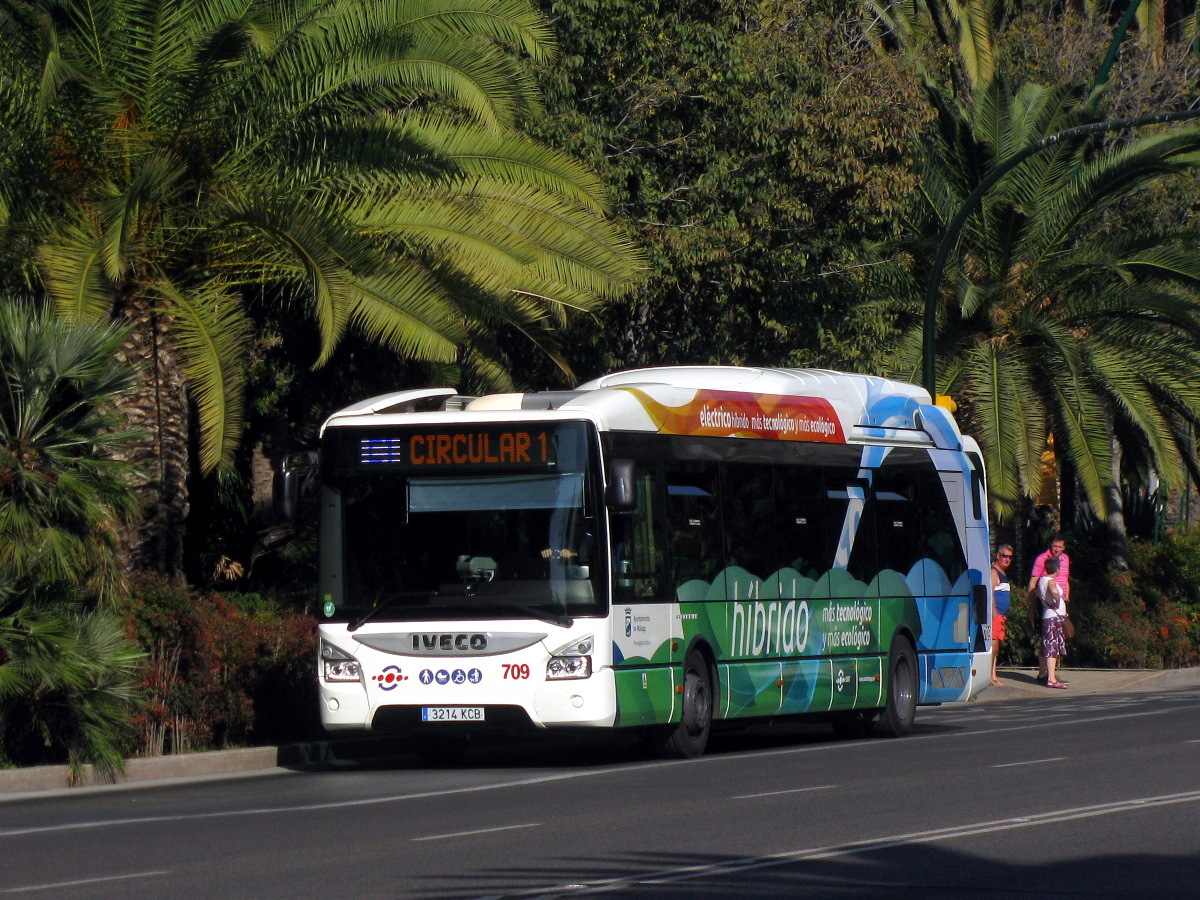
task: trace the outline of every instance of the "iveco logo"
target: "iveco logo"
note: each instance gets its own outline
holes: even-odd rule
[[[353,638],[360,644],[381,652],[401,656],[429,657],[448,656],[490,656],[501,655],[532,646],[546,638],[546,633],[514,632],[462,633],[412,632],[365,634],[359,632]]]
[[[481,652],[486,651],[488,644],[488,638],[486,634],[478,633],[473,634],[461,633],[456,634],[420,633],[413,633],[411,637],[413,651],[421,653],[440,652],[462,652],[466,651]]]

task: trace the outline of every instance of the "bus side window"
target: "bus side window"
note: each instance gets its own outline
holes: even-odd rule
[[[789,568],[795,569],[804,577],[817,580],[833,566],[836,541],[831,542],[827,537],[823,478],[819,467],[776,467],[776,488],[780,553],[776,569]]]
[[[779,534],[772,470],[763,466],[729,464],[724,467],[723,519],[726,536],[726,565],[739,567],[762,579],[766,579],[782,567],[777,549]]]
[[[873,485],[875,505],[876,544],[879,570],[890,569],[906,577],[921,557],[921,530],[918,511],[916,483],[911,468],[885,467],[876,472]]]
[[[670,552],[670,587],[675,590],[690,581],[699,580],[712,583],[723,569],[724,562],[721,544],[721,524],[718,491],[718,467],[715,463],[669,462],[666,470],[668,539]]]
[[[870,501],[870,483],[866,478],[860,477],[858,467],[827,467],[824,473],[825,485],[826,539],[832,547],[833,561],[831,568],[844,570],[858,582],[869,584],[878,572],[875,526],[875,504]],[[834,587],[841,582],[830,582],[836,596],[842,596],[836,592],[845,588]]]
[[[919,480],[920,495],[920,508],[922,512],[923,555],[937,562],[944,572],[950,584],[954,585],[966,569],[966,561],[954,515],[940,477],[932,467],[921,473]]]
[[[612,528],[614,596],[617,603],[644,602],[662,597],[661,584],[663,556],[661,545],[661,524],[659,482],[657,465],[653,463],[638,463],[636,471],[638,506],[632,513],[612,515]]]

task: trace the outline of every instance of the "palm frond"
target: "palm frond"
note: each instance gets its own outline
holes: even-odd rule
[[[248,353],[250,326],[237,295],[231,287],[213,279],[191,291],[182,289],[165,278],[161,278],[150,286],[165,301],[166,309],[173,319],[175,342],[182,357],[182,365],[198,409],[201,465],[204,471],[210,471],[232,459],[242,437],[244,414],[244,374]]]

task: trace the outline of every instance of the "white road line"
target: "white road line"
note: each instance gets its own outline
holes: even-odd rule
[[[787,794],[799,793],[831,789],[838,787],[837,785],[824,785],[822,786],[817,786],[768,792],[745,795],[739,795],[731,797],[731,799],[750,799]]]
[[[991,768],[1003,768],[1038,764],[1066,760],[1066,757],[1056,757],[1054,758],[1049,758],[1009,763],[992,765]]]
[[[160,870],[76,880],[54,883],[13,887],[0,890],[0,894],[16,894],[30,892],[46,891],[132,879],[169,875],[170,870]]]
[[[827,752],[847,753],[861,750],[872,752],[879,744],[889,742],[888,737],[847,742],[836,742],[718,756],[707,756],[685,761],[678,760],[624,764],[580,771],[558,773],[530,778],[480,785],[312,804],[184,814],[66,823],[57,825],[20,828],[0,828],[0,838],[98,828],[318,811],[361,807],[522,787],[639,770],[649,770],[670,766],[696,767],[718,765],[728,762],[777,756]],[[966,730],[959,732],[910,735],[904,739],[905,743],[933,740],[941,740],[1053,728],[1130,718],[1142,718],[1163,715],[1176,715],[1182,711],[1200,709],[1200,704],[1184,704],[1166,709],[1083,717],[1070,720],[1042,721],[1018,725]]]
[[[1033,827],[1182,803],[1200,802],[1200,791],[1131,799],[1126,801],[1065,809],[1027,816],[981,822],[955,827],[908,833],[820,847],[808,848],[767,856],[745,858],[712,865],[697,865],[591,881],[584,886],[576,884],[537,888],[500,895],[504,898],[558,898],[644,885],[673,883],[699,878],[719,876],[787,865],[808,860],[821,860],[917,844],[925,844],[1022,828]]]
[[[438,840],[492,833],[504,831],[537,827],[541,827],[541,823],[530,823],[524,824],[503,826],[438,835],[424,836],[410,839],[415,842]]]

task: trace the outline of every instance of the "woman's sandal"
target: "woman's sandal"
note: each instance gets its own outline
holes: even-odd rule
[[[1067,685],[1060,681],[1049,681],[1046,686],[1050,688],[1061,689],[1066,689]]]
[[[991,679],[989,683],[992,686],[1002,686],[1002,682],[997,679]]]

